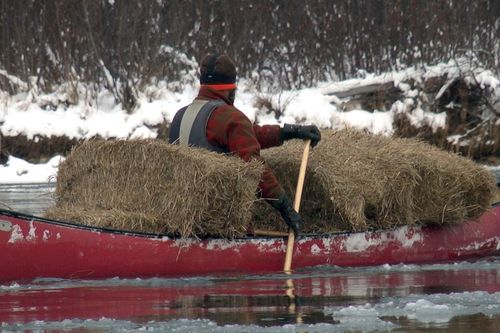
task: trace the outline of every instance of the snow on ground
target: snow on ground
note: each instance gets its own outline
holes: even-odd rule
[[[6,165],[0,165],[0,183],[36,183],[55,182],[56,180],[57,168],[62,159],[62,156],[55,156],[46,163],[42,164],[31,164],[21,159],[10,156]]]
[[[427,112],[413,105],[414,101],[411,97],[419,92],[411,90],[403,81],[412,78],[420,80],[447,73],[448,77],[453,77],[459,74],[457,63],[453,62],[422,68],[412,68],[402,71],[378,75],[364,74],[364,78],[352,79],[340,82],[322,82],[316,87],[286,91],[257,91],[249,81],[240,78],[235,106],[244,112],[251,120],[261,124],[279,124],[290,123],[315,124],[321,128],[339,129],[348,126],[364,129],[374,133],[389,135],[393,133],[393,118],[395,114],[411,108],[410,119],[414,125],[423,124],[430,125],[435,129],[445,125],[446,115]],[[96,91],[81,83],[77,85],[63,84],[55,92],[48,94],[40,94],[33,90],[13,95],[0,91],[0,127],[4,136],[12,136],[23,134],[36,140],[36,135],[49,136],[66,136],[70,138],[90,138],[98,135],[105,138],[154,138],[157,134],[153,126],[172,119],[176,111],[189,103],[197,95],[198,85],[187,85],[180,93],[177,85],[160,81],[158,84],[148,86],[138,95],[138,107],[129,115],[107,90]],[[391,109],[372,112],[360,109],[355,109],[345,112],[339,108],[340,101],[328,93],[345,91],[361,85],[392,82],[405,92],[406,100],[395,102]],[[0,166],[0,183],[46,182],[55,177],[60,157],[56,156],[46,164],[36,165],[11,157],[6,165]],[[500,80],[490,71],[484,70],[476,73],[475,78],[480,84],[488,86],[500,97]],[[274,113],[268,113],[255,107],[258,98],[266,98],[277,108],[284,110],[283,114],[277,120]],[[462,72],[467,64],[460,64]],[[81,96],[75,101],[74,95]]]

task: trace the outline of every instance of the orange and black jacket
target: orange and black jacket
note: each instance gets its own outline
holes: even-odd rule
[[[283,142],[280,136],[281,130],[279,125],[267,125],[261,126],[252,124],[250,120],[239,110],[232,105],[223,95],[207,86],[201,86],[199,93],[196,99],[205,100],[220,100],[225,103],[220,106],[215,108],[210,115],[205,129],[208,142],[213,146],[222,148],[222,150],[238,156],[245,161],[249,161],[255,159],[263,161],[265,163],[260,155],[260,150],[263,149],[281,145]],[[270,199],[271,204],[276,199],[280,198],[284,195],[284,191],[269,166],[265,165],[265,169],[261,177],[259,185],[259,196],[266,199]],[[169,142],[175,142],[176,138],[171,137]],[[180,121],[177,116],[174,121]]]

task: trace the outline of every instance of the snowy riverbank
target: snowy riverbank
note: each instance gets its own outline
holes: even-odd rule
[[[338,82],[321,82],[315,87],[298,90],[285,91],[257,90],[250,80],[240,79],[235,105],[245,113],[251,120],[260,124],[313,123],[324,129],[337,129],[350,126],[385,135],[391,135],[395,132],[394,121],[396,116],[404,112],[413,126],[426,126],[435,131],[446,126],[446,112],[431,112],[421,105],[418,97],[422,92],[404,82],[423,80],[435,77],[446,77],[451,80],[467,70],[473,73],[473,79],[500,100],[500,79],[490,71],[478,68],[470,69],[465,62],[458,67],[456,61],[433,66],[375,75],[361,73],[359,78]],[[63,137],[80,140],[94,137],[127,139],[140,138],[154,138],[158,136],[158,125],[170,122],[178,109],[187,104],[195,97],[198,89],[196,81],[196,67],[188,75],[193,84],[168,83],[164,81],[149,86],[138,92],[138,105],[132,113],[128,113],[118,104],[110,91],[103,88],[98,91],[83,83],[62,85],[49,94],[40,93],[33,89],[28,89],[27,82],[18,82],[18,86],[26,86],[26,90],[13,95],[0,91],[0,129],[4,137],[24,135],[35,143],[42,137]],[[391,83],[402,92],[402,100],[398,100],[389,108],[366,110],[359,105],[345,109],[346,100],[341,100],[331,93],[345,91],[361,86]],[[33,164],[12,156],[0,168],[0,183],[25,183],[54,181],[61,156],[52,156],[48,162],[41,164]],[[262,100],[269,102],[263,107]],[[9,79],[20,81],[17,77]]]

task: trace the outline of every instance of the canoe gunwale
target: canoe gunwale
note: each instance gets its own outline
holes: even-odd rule
[[[238,237],[231,239],[220,237],[180,237],[176,235],[168,234],[161,234],[118,229],[86,225],[74,222],[56,220],[5,209],[0,209],[0,216],[8,216],[29,221],[35,220],[41,222],[71,228],[95,232],[100,232],[135,237],[140,237],[152,239],[161,239],[168,238],[173,240],[190,239],[194,239],[202,241],[219,240],[244,241],[266,239],[282,239],[286,236],[254,236]],[[381,229],[370,228],[372,229],[353,231],[343,231],[323,233],[306,233],[299,234],[298,239],[305,238],[315,239],[322,238],[328,238],[340,236],[347,236],[355,234],[382,232],[389,232],[405,226],[397,226],[393,228]],[[410,227],[421,227],[442,229],[452,227],[452,225],[415,224]],[[495,208],[500,206],[500,201],[491,204],[491,209]],[[486,213],[490,211],[489,209]]]
[[[183,238],[94,227],[44,218],[7,210],[0,210],[0,251],[3,255],[3,261],[0,267],[0,283],[48,277],[70,279],[137,278],[197,276],[228,273],[249,274],[276,272],[282,271],[286,245],[286,237],[206,238]],[[459,261],[500,254],[500,204],[497,204],[476,221],[466,221],[457,225],[404,226],[389,230],[378,230],[358,232],[344,232],[315,235],[301,235],[295,244],[293,269],[320,266],[358,267],[386,264],[415,264]]]
[[[256,236],[236,237],[231,239],[222,237],[182,237],[170,234],[160,234],[118,229],[86,225],[74,222],[56,220],[5,209],[0,209],[0,216],[8,216],[28,221],[35,221],[71,228],[95,232],[101,232],[135,237],[133,236],[155,239],[159,239],[168,238],[173,240],[190,239],[194,239],[202,241],[219,240],[244,241],[266,239],[280,239],[287,238],[284,236]],[[313,239],[322,238],[329,238],[343,235],[347,236],[351,234],[384,231],[389,231],[394,229],[385,229],[383,230],[373,229],[361,231],[343,231],[323,233],[308,233],[299,234],[298,239],[303,238],[309,238]]]

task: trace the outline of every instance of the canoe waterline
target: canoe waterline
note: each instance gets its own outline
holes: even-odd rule
[[[183,239],[94,228],[71,223],[54,221],[6,210],[0,210],[0,283],[29,280],[42,277],[71,279],[134,278],[197,276],[230,272],[241,273],[255,273],[278,272],[282,270],[286,246],[286,238],[266,238],[258,237],[229,240],[223,239]],[[350,266],[354,267],[401,263],[410,264],[457,261],[500,254],[500,205],[496,204],[477,221],[468,221],[452,226],[405,226],[390,230],[300,236],[296,241],[293,257],[293,269],[324,265]]]

